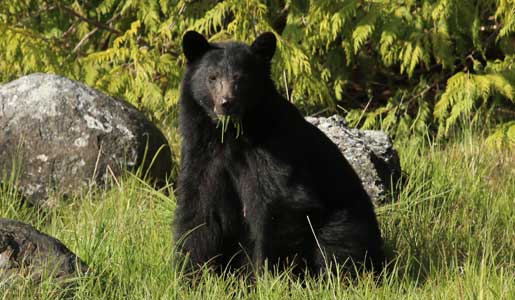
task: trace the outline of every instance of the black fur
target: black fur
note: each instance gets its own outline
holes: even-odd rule
[[[187,32],[182,45],[189,63],[183,80],[180,102],[180,128],[183,138],[181,166],[178,184],[178,202],[175,218],[175,240],[180,241],[183,253],[188,254],[193,267],[207,264],[220,268],[238,268],[250,262],[259,269],[267,259],[269,266],[294,262],[298,270],[325,271],[327,262],[346,263],[350,260],[361,267],[380,269],[383,261],[382,239],[371,202],[355,172],[342,155],[336,145],[314,126],[307,122],[295,107],[278,93],[270,76],[270,64],[276,45],[275,36],[271,33],[261,34],[251,46],[238,42],[208,43],[199,33]],[[230,115],[241,120],[243,135],[236,138],[235,129],[230,125],[222,144],[221,131],[217,124],[220,111],[214,111],[217,102],[229,97],[234,103]],[[347,263],[350,271],[355,266]],[[317,246],[317,240],[324,252]]]

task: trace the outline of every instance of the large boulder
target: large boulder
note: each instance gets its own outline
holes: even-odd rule
[[[12,281],[18,276],[24,277],[29,276],[36,281],[50,276],[60,279],[70,278],[88,272],[88,266],[65,246],[61,242],[56,239],[38,231],[31,226],[17,221],[0,218],[0,283]]]
[[[335,143],[352,166],[361,179],[365,189],[376,205],[385,202],[391,201],[392,191],[392,187],[395,195],[399,180],[401,176],[401,170],[399,157],[390,140],[386,133],[379,131],[352,129],[348,127],[343,117],[336,115],[329,117],[307,117],[306,119],[322,131]]]
[[[126,169],[135,170],[141,167],[151,180],[163,184],[172,167],[170,149],[163,133],[139,111],[127,102],[114,99],[81,83],[60,76],[36,73],[18,79],[0,86],[0,180],[15,168],[19,173],[17,187],[32,203],[41,204],[45,203],[51,193],[57,192],[66,196],[71,196],[85,187],[95,184],[103,185],[110,176],[119,176]]]

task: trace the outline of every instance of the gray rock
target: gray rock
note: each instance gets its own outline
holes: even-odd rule
[[[57,192],[66,196],[72,196],[83,188],[96,184],[103,185],[111,175],[118,176],[126,169],[135,170],[142,165],[144,170],[148,170],[148,176],[156,182],[163,184],[172,167],[170,150],[164,134],[140,112],[127,102],[116,100],[81,83],[60,76],[36,73],[18,79],[0,86],[0,180],[15,168],[19,168],[17,187],[33,204],[46,204],[50,194]],[[151,167],[150,160],[158,153]]]
[[[0,283],[9,282],[15,280],[17,276],[28,277],[38,281],[49,276],[60,279],[70,278],[88,272],[88,266],[60,242],[56,239],[38,231],[31,226],[17,221],[0,218]]]
[[[343,117],[336,115],[327,118],[323,117],[316,118],[310,117],[306,118],[309,122],[316,126],[328,136],[338,147],[360,177],[363,183],[365,189],[376,205],[393,200],[390,199],[392,188],[395,196],[397,183],[401,175],[401,170],[399,157],[390,140],[386,133],[380,131],[349,129]]]

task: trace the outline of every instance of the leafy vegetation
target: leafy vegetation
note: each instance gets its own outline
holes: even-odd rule
[[[15,176],[8,177],[0,187],[0,216],[25,221],[60,239],[91,266],[95,273],[77,278],[66,291],[51,280],[36,284],[27,279],[20,285],[0,284],[0,299],[156,299],[515,299],[515,239],[515,212],[513,206],[515,195],[515,166],[513,148],[515,137],[515,0],[390,0],[380,1],[358,0],[158,0],[1,0],[0,8],[0,83],[34,72],[50,72],[64,75],[131,102],[161,126],[176,150],[180,142],[176,134],[179,87],[185,61],[181,53],[181,36],[188,29],[198,30],[213,40],[234,39],[250,42],[259,32],[272,31],[278,35],[278,51],[274,59],[273,76],[283,94],[306,114],[343,113],[353,126],[385,129],[395,137],[407,181],[398,201],[379,208],[377,212],[392,260],[388,271],[377,280],[366,274],[352,281],[341,274],[299,282],[287,274],[263,274],[254,285],[233,276],[218,277],[206,272],[195,286],[187,283],[180,264],[174,261],[171,231],[176,200],[170,186],[157,192],[131,174],[113,183],[114,188],[108,191],[94,190],[44,211],[23,205],[14,188]],[[482,134],[462,133],[477,127]]]
[[[181,36],[186,30],[195,29],[215,40],[234,39],[250,42],[259,32],[274,31],[279,37],[278,53],[275,58],[274,77],[284,94],[306,113],[342,113],[354,125],[366,128],[381,128],[395,135],[430,134],[440,138],[448,136],[455,127],[473,122],[498,126],[488,141],[501,146],[515,143],[515,0],[424,0],[420,1],[304,0],[201,0],[144,0],[75,1],[71,0],[3,0],[0,4],[0,47],[0,81],[7,81],[35,71],[59,73],[84,82],[115,96],[127,99],[165,127],[176,125],[176,109],[179,85],[185,62],[180,49]]]

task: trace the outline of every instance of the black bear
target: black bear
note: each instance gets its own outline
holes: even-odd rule
[[[181,87],[179,124],[183,139],[175,218],[175,238],[183,254],[187,254],[192,266],[210,265],[220,270],[252,266],[259,269],[265,265],[283,267],[293,265],[295,270],[320,273],[335,262],[347,266],[350,272],[356,267],[379,270],[383,261],[382,239],[372,204],[357,175],[336,146],[318,129],[306,121],[298,110],[278,92],[271,78],[271,61],[276,49],[276,39],[273,33],[263,33],[250,45],[238,42],[210,43],[198,32],[190,31],[183,36],[183,50],[188,63]],[[219,126],[220,121],[229,117],[237,126]]]

